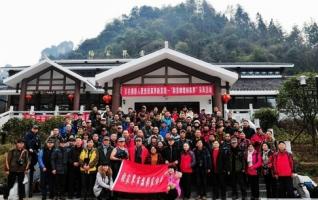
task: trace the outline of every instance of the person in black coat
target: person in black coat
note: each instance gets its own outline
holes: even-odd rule
[[[47,139],[46,146],[42,149],[40,151],[38,157],[38,161],[41,173],[40,174],[40,181],[42,197],[42,200],[45,200],[47,197],[47,188],[49,188],[49,197],[51,200],[54,196],[54,183],[55,185],[54,178],[52,171],[51,160],[54,147],[54,141],[49,139],[48,141]]]
[[[207,174],[210,173],[211,167],[211,158],[210,153],[207,148],[203,145],[203,141],[202,140],[198,140],[196,143],[196,147],[194,150],[195,157],[196,161],[195,170],[196,179],[197,177],[198,197],[200,199],[206,199],[207,181]]]
[[[53,150],[51,161],[52,171],[53,175],[54,173],[55,179],[56,197],[60,199],[65,199],[64,195],[65,189],[65,181],[66,183],[65,177],[67,170],[68,157],[68,153],[65,147],[66,140],[62,139],[58,147]]]
[[[244,120],[243,123],[243,131],[245,134],[247,139],[251,139],[251,137],[255,134],[255,130],[254,129],[250,127],[249,122],[248,120]]]
[[[38,160],[37,154],[38,154],[40,147],[41,149],[41,144],[40,139],[38,135],[39,128],[37,125],[33,125],[33,126],[30,131],[26,133],[24,140],[25,142],[26,148],[28,151],[30,158],[30,163],[29,170],[30,168],[29,179],[29,196],[31,199],[33,191],[33,186],[32,188],[33,182],[34,166],[37,164]]]
[[[223,167],[222,156],[224,156],[222,150],[220,149],[220,145],[218,141],[217,140],[213,142],[213,146],[211,152],[211,156],[212,166],[211,170],[212,174],[212,183],[213,193],[212,198],[215,199],[219,198],[219,193],[221,193],[221,199],[226,199],[226,193],[225,174],[223,170]]]
[[[79,137],[78,136],[75,140],[75,144],[71,149],[69,153],[69,160],[70,166],[69,171],[70,179],[68,183],[69,185],[69,191],[68,195],[71,200],[75,194],[76,198],[80,198],[81,192],[81,183],[77,178],[81,176],[79,161],[79,156],[83,148],[82,143],[83,143],[81,138]]]
[[[101,165],[101,163],[110,163],[110,156],[112,151],[114,147],[111,146],[110,142],[110,138],[108,136],[104,136],[102,143],[98,148],[99,158],[99,164],[97,165]]]
[[[241,191],[242,197],[241,199],[246,199],[247,192],[246,194],[245,167],[246,165],[244,152],[239,148],[237,138],[232,138],[231,141],[231,146],[230,155],[226,158],[223,160],[227,160],[223,163],[223,167],[226,171],[226,173],[230,175],[231,184],[232,190],[232,198],[234,199],[238,199],[237,185],[239,185]]]
[[[178,163],[180,153],[177,147],[173,138],[169,138],[168,141],[168,146],[166,147],[165,148],[163,152],[163,156],[166,164],[177,166],[178,166],[179,162]]]

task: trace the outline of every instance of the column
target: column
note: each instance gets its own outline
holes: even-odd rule
[[[73,105],[73,110],[79,110],[80,104],[80,91],[81,81],[77,80],[75,84],[74,100]]]
[[[21,88],[19,102],[18,110],[20,111],[24,111],[25,107],[25,103],[26,89],[27,89],[26,86],[26,81],[24,78],[21,83]]]
[[[119,106],[120,108],[120,80],[118,78],[114,78],[116,79],[113,79],[113,83],[112,98],[112,111],[115,113],[117,110]]]
[[[215,106],[217,106],[222,113],[223,108],[222,107],[222,101],[221,86],[221,81],[219,80],[215,82],[215,95],[214,93],[215,101]]]

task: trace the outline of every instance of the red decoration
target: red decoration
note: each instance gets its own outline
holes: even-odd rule
[[[73,101],[74,97],[74,95],[73,94],[69,94],[68,97],[69,101]]]
[[[225,94],[223,95],[222,96],[222,101],[225,103],[223,104],[227,104],[231,99],[231,98],[230,94]]]
[[[196,96],[198,95],[213,96],[215,91],[215,86],[212,84],[178,84],[160,85],[147,84],[143,85],[122,85],[121,88],[121,96]]]
[[[31,94],[27,94],[25,97],[28,102],[32,99],[32,95]]]
[[[112,96],[108,94],[106,95],[104,95],[103,98],[102,98],[105,104],[109,104],[111,102]]]

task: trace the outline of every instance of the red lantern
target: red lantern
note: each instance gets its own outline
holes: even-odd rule
[[[73,94],[69,94],[68,96],[68,100],[71,101],[73,101],[74,97],[74,95]]]
[[[31,94],[27,94],[25,97],[28,102],[32,99],[32,95]]]
[[[224,103],[225,104],[226,104],[231,100],[231,96],[229,94],[225,94],[223,95],[222,96],[222,100]]]
[[[112,96],[108,94],[106,95],[104,95],[103,98],[102,98],[105,104],[109,104],[111,102]]]

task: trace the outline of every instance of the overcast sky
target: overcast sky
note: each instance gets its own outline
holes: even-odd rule
[[[63,41],[68,40],[73,41],[76,46],[82,40],[97,36],[103,29],[106,23],[123,14],[128,14],[131,9],[135,6],[149,5],[159,7],[166,5],[175,5],[185,0],[178,0],[4,0],[0,2],[0,67],[6,64],[19,65],[31,65],[36,63],[40,57],[41,50],[52,45],[56,45]],[[222,12],[226,11],[228,6],[240,4],[249,14],[253,21],[257,12],[260,12],[267,22],[272,18],[283,26],[284,30],[289,31],[293,25],[299,25],[301,28],[305,22],[318,21],[318,0],[293,0],[289,1],[285,0],[208,0],[218,12]]]

